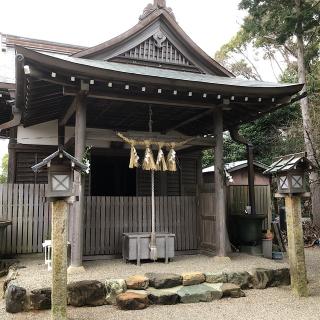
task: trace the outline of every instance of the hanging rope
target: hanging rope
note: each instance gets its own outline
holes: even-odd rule
[[[150,259],[154,261],[156,261],[158,257],[157,255],[156,236],[155,223],[156,225],[155,214],[155,200],[154,195],[155,197],[154,190],[154,170],[157,170],[156,169],[156,165],[154,164],[154,168],[151,172],[151,201],[152,221],[152,226],[150,244]],[[153,107],[149,106],[149,130],[150,134],[152,131],[152,123],[153,125],[152,118],[152,108]],[[150,146],[148,147],[147,145],[146,152],[147,154],[147,149],[150,149],[150,152],[152,157],[150,158],[153,163],[154,163],[153,159],[152,150],[151,152]]]
[[[143,170],[148,170],[177,171],[176,158],[176,152],[174,149],[177,147],[181,147],[196,138],[190,138],[186,140],[179,142],[170,142],[147,140],[139,140],[131,139],[118,132],[117,135],[123,140],[127,143],[131,145],[131,151],[129,168],[134,168],[139,167],[139,157],[135,148],[136,145],[140,145],[145,146],[146,149],[142,166]],[[158,153],[157,158],[155,163],[151,145],[158,146]],[[169,147],[169,152],[167,156],[167,162],[165,159],[164,153],[162,149],[164,147]],[[149,119],[149,133],[152,129],[152,120]],[[152,110],[151,113],[152,116]]]

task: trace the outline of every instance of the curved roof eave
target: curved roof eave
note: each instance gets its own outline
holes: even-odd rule
[[[274,95],[293,95],[302,89],[303,84],[282,84],[238,79],[186,72],[170,70],[166,70],[150,67],[132,65],[128,65],[120,63],[101,61],[96,61],[87,59],[65,56],[61,56],[53,54],[41,53],[21,47],[16,47],[17,53],[21,54],[28,60],[36,62],[39,67],[40,64],[54,71],[66,72],[71,74],[94,78],[97,80],[119,80],[146,83],[147,81],[156,85],[161,85],[185,87],[203,90],[221,90],[227,93],[234,94],[242,94],[253,95],[257,94]]]

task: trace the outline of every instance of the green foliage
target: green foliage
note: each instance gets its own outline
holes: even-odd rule
[[[301,14],[297,14],[295,7],[295,0],[242,0],[238,8],[247,10],[249,14],[245,19],[242,28],[248,39],[253,39],[255,46],[261,48],[270,46],[277,47],[281,46],[285,50],[292,55],[296,57],[294,38],[297,34],[303,34],[305,46],[305,58],[306,66],[310,68],[310,66],[314,60],[318,60],[319,54],[320,28],[320,8],[318,0],[301,0]],[[300,22],[301,28],[298,27]]]
[[[279,80],[283,82],[294,83],[298,81],[298,74],[295,36],[298,32],[303,35],[305,46],[305,59],[308,72],[308,92],[312,115],[313,126],[315,131],[317,149],[319,154],[320,146],[320,65],[319,60],[320,52],[320,0],[302,0],[301,14],[297,15],[295,8],[295,0],[242,0],[238,8],[247,10],[248,14],[238,32],[229,42],[222,46],[215,56],[217,60],[232,71],[235,75],[244,77],[248,79],[257,79],[261,78],[254,63],[249,56],[256,56],[262,50],[264,58],[274,62],[282,73]],[[253,143],[254,147],[255,159],[268,164],[276,157],[281,155],[303,151],[304,145],[302,119],[299,102],[290,106],[280,109],[253,122],[240,126],[240,133]],[[225,138],[225,158],[227,162],[246,158],[244,147],[232,142],[230,138]],[[212,152],[205,155],[205,162],[212,161]],[[298,29],[298,22],[302,22],[302,29]]]
[[[227,163],[246,159],[246,153],[245,146],[237,143],[232,140],[230,136],[231,135],[226,134],[224,137],[224,162]],[[205,168],[210,166],[213,165],[214,160],[214,156],[213,149],[210,149],[203,151],[202,163],[202,167]]]
[[[2,159],[1,167],[0,172],[0,183],[5,183],[7,182],[8,170],[8,154],[5,154]]]

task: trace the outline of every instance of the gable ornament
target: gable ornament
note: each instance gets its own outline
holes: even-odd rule
[[[166,6],[166,0],[154,0],[154,2],[153,4],[149,3],[145,8],[142,15],[139,18],[139,20],[143,20],[155,11],[159,9],[163,9],[164,10],[168,13],[175,19],[175,17],[172,9]]]
[[[154,40],[155,40],[155,44],[158,48],[162,48],[162,45],[167,38],[163,33],[162,31],[160,31],[156,32],[153,36]]]

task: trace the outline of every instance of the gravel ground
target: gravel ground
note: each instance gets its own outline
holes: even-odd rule
[[[275,319],[298,320],[304,319],[313,320],[320,320],[320,276],[318,271],[320,262],[320,249],[316,248],[306,249],[306,255],[310,292],[310,298],[296,298],[291,292],[289,287],[273,288],[262,290],[246,290],[247,297],[239,299],[224,299],[208,303],[186,304],[181,304],[173,306],[153,306],[141,311],[121,311],[112,306],[106,306],[91,308],[75,308],[69,307],[68,311],[70,319],[117,319],[126,320],[139,319],[154,320],[166,318],[166,320],[175,319],[256,320],[271,320]],[[256,267],[282,267],[287,265],[286,261],[278,262],[241,254],[234,254],[230,263],[215,263],[212,258],[201,256],[187,256],[177,257],[174,262],[167,265],[156,263],[143,264],[141,268],[131,264],[123,264],[121,260],[85,262],[86,273],[81,275],[69,275],[69,281],[84,279],[96,279],[102,281],[110,277],[124,277],[135,274],[153,271],[162,272],[172,272],[179,273],[187,271],[213,271],[250,270]],[[50,276],[41,260],[27,258],[20,261],[26,268],[20,269],[19,284],[29,288],[48,286],[50,282]],[[4,309],[4,301],[0,299],[0,320],[23,319],[43,320],[50,319],[50,312],[32,312],[13,315],[7,314]]]

